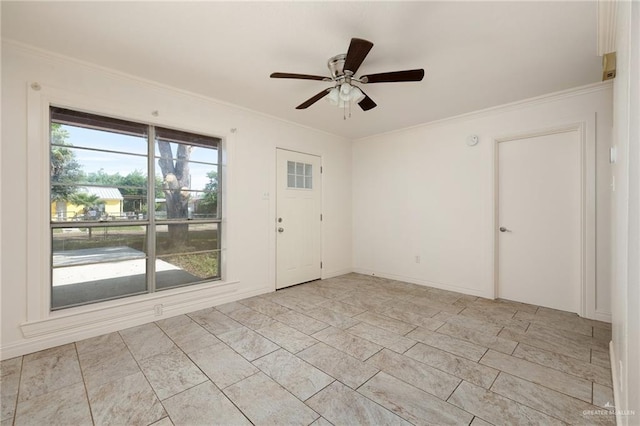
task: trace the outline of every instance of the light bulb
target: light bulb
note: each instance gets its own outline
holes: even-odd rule
[[[350,100],[355,101],[353,102],[358,103],[361,101],[365,98],[365,96],[361,90],[357,87],[353,86],[349,96],[350,96]]]
[[[338,104],[340,100],[340,91],[337,87],[333,87],[330,91],[326,98],[328,102],[332,105],[338,105]]]
[[[344,101],[349,101],[350,99],[350,93],[353,87],[346,83],[341,84],[340,93],[340,98]]]

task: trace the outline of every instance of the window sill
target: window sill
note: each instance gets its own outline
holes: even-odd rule
[[[99,329],[110,330],[117,326],[124,328],[189,312],[223,303],[237,294],[239,281],[215,281],[197,285],[121,299],[50,312],[48,317],[40,320],[23,323],[20,327],[24,338],[43,337]]]

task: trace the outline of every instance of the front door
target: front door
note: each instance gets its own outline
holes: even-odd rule
[[[580,313],[581,267],[581,191],[580,131],[574,130],[498,142],[498,150],[498,297],[573,312]]]
[[[317,156],[279,149],[277,149],[277,201],[276,230],[277,238],[276,263],[276,288],[282,288],[320,278],[321,274],[321,158]]]

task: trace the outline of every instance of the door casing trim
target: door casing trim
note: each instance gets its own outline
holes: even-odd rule
[[[275,177],[274,181],[275,189],[274,193],[275,195],[272,209],[273,215],[273,222],[274,227],[272,248],[273,252],[272,264],[274,269],[273,271],[274,291],[278,290],[277,264],[278,260],[277,237],[276,233],[278,210],[278,202],[277,204],[278,194],[277,163],[278,151],[284,151],[316,157],[320,160],[320,170],[319,177],[321,182],[320,195],[320,212],[323,213],[324,197],[324,185],[322,167],[323,169],[323,156],[318,153],[306,152],[294,149],[276,146],[274,151],[275,157],[274,161],[275,167]],[[320,222],[320,234],[319,245],[321,263],[324,256],[323,247],[324,231],[323,233],[324,220]],[[325,268],[320,268],[320,279],[325,279]]]
[[[604,319],[597,316],[596,308],[596,156],[595,125],[596,119],[595,114],[584,121],[573,122],[552,127],[503,136],[493,139],[493,176],[494,182],[493,189],[494,211],[492,225],[493,237],[493,292],[494,298],[498,298],[499,292],[499,235],[498,227],[499,223],[499,144],[504,142],[577,131],[579,136],[580,144],[580,201],[581,205],[580,220],[580,246],[581,250],[580,259],[580,291],[579,316],[595,319]]]

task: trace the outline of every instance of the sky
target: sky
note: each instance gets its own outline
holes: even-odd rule
[[[69,133],[68,142],[77,147],[83,147],[112,150],[145,155],[147,154],[147,143],[146,138],[64,125],[61,127]],[[146,176],[147,172],[146,157],[121,154],[100,152],[81,149],[73,149],[76,159],[81,165],[84,172],[88,174],[103,169],[105,173],[110,174],[118,173],[124,176],[136,170],[141,171]],[[194,163],[190,163],[191,189],[202,190],[209,181],[206,175],[210,170],[217,170],[216,166]],[[217,163],[217,151],[198,147],[192,147],[190,160]],[[162,176],[156,160],[156,176]],[[176,144],[171,144],[175,156]],[[156,155],[160,154],[156,148]]]

